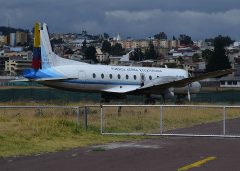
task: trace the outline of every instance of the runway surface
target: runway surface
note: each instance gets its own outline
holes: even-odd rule
[[[73,171],[78,170],[88,170],[92,171],[101,170],[109,170],[113,171],[118,170],[141,170],[182,171],[186,170],[213,171],[237,171],[240,167],[240,139],[208,138],[183,138],[171,137],[166,138],[156,137],[154,139],[150,139],[138,141],[115,143],[85,148],[79,148],[66,151],[45,154],[26,157],[20,157],[0,159],[0,170],[3,171],[7,170],[26,171],[54,171],[69,170]],[[218,133],[221,129],[219,131],[219,125],[221,128],[221,123],[213,123],[185,129],[178,130],[180,133],[188,131],[193,132],[200,130],[206,131],[206,126],[214,132]],[[228,130],[234,130],[234,133],[238,133],[240,127],[239,120],[232,120],[227,123],[233,122]]]

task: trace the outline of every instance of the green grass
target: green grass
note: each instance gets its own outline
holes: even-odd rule
[[[110,107],[104,109],[104,127],[107,132],[133,132],[156,133],[160,133],[160,112],[159,107],[149,108],[145,112],[146,109],[142,107],[133,108],[129,107],[122,108],[122,112],[119,114],[116,107]],[[163,125],[164,131],[174,130],[175,129],[191,127],[195,125],[204,124],[214,122],[222,121],[223,117],[223,108],[210,108],[188,107],[163,107]],[[227,115],[227,119],[240,118],[240,110],[232,108],[226,111]]]
[[[88,131],[83,129],[83,121],[82,114],[80,119],[81,123],[80,128],[76,124],[76,110],[72,109],[0,109],[0,157],[16,156],[58,151],[78,147],[83,147],[91,145],[103,144],[110,142],[133,140],[145,138],[147,137],[119,136],[104,136],[100,135],[100,111],[99,107],[93,107],[89,109],[88,121]],[[118,113],[118,109],[115,107],[111,107],[107,108],[104,108],[104,130],[108,132],[136,132],[155,133],[159,132],[160,116],[159,107],[152,108],[134,107],[136,108],[127,107],[123,107],[121,113]],[[191,107],[193,108],[178,107],[174,108],[164,108],[163,112],[164,122],[163,120],[164,130],[171,130],[173,129],[189,127],[203,123],[208,123],[222,120],[222,109],[201,108]],[[240,117],[240,113],[239,109],[227,109],[227,117],[228,119]],[[26,105],[26,102],[19,102],[17,103],[5,103],[0,105]],[[50,104],[37,104],[33,102],[27,105],[52,105]],[[70,105],[73,106],[82,105],[77,103]]]
[[[90,125],[88,131],[86,131],[80,127],[76,126],[76,116],[74,111],[69,110],[67,113],[66,110],[54,109],[42,110],[40,115],[38,110],[30,109],[18,109],[10,110],[6,109],[0,111],[0,157],[16,156],[21,155],[29,155],[38,153],[51,152],[72,148],[77,147],[82,147],[90,145],[101,144],[110,142],[131,140],[136,139],[140,139],[140,137],[116,136],[103,136],[99,134],[99,125]]]

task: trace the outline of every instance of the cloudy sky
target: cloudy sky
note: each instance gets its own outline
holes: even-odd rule
[[[115,36],[118,32],[124,37],[130,36],[134,38],[143,38],[151,36],[162,31],[166,32],[170,39],[174,34],[177,38],[182,33],[190,35],[194,40],[207,38],[216,36],[220,34],[230,36],[236,40],[240,40],[240,0],[0,0],[0,26],[8,24],[8,20],[11,27],[19,27],[28,29],[32,28],[35,21],[46,22],[49,26],[50,32],[80,32],[85,29],[90,33],[101,33],[105,32]]]

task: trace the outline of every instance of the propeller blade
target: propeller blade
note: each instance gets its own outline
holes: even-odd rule
[[[191,96],[190,89],[190,85],[188,83],[188,97],[189,103],[191,100]]]

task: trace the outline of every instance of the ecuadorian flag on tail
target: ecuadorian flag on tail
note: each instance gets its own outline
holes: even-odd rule
[[[32,68],[36,70],[41,69],[41,51],[40,36],[40,31],[41,27],[40,23],[35,23],[34,30],[34,42],[33,53]]]

